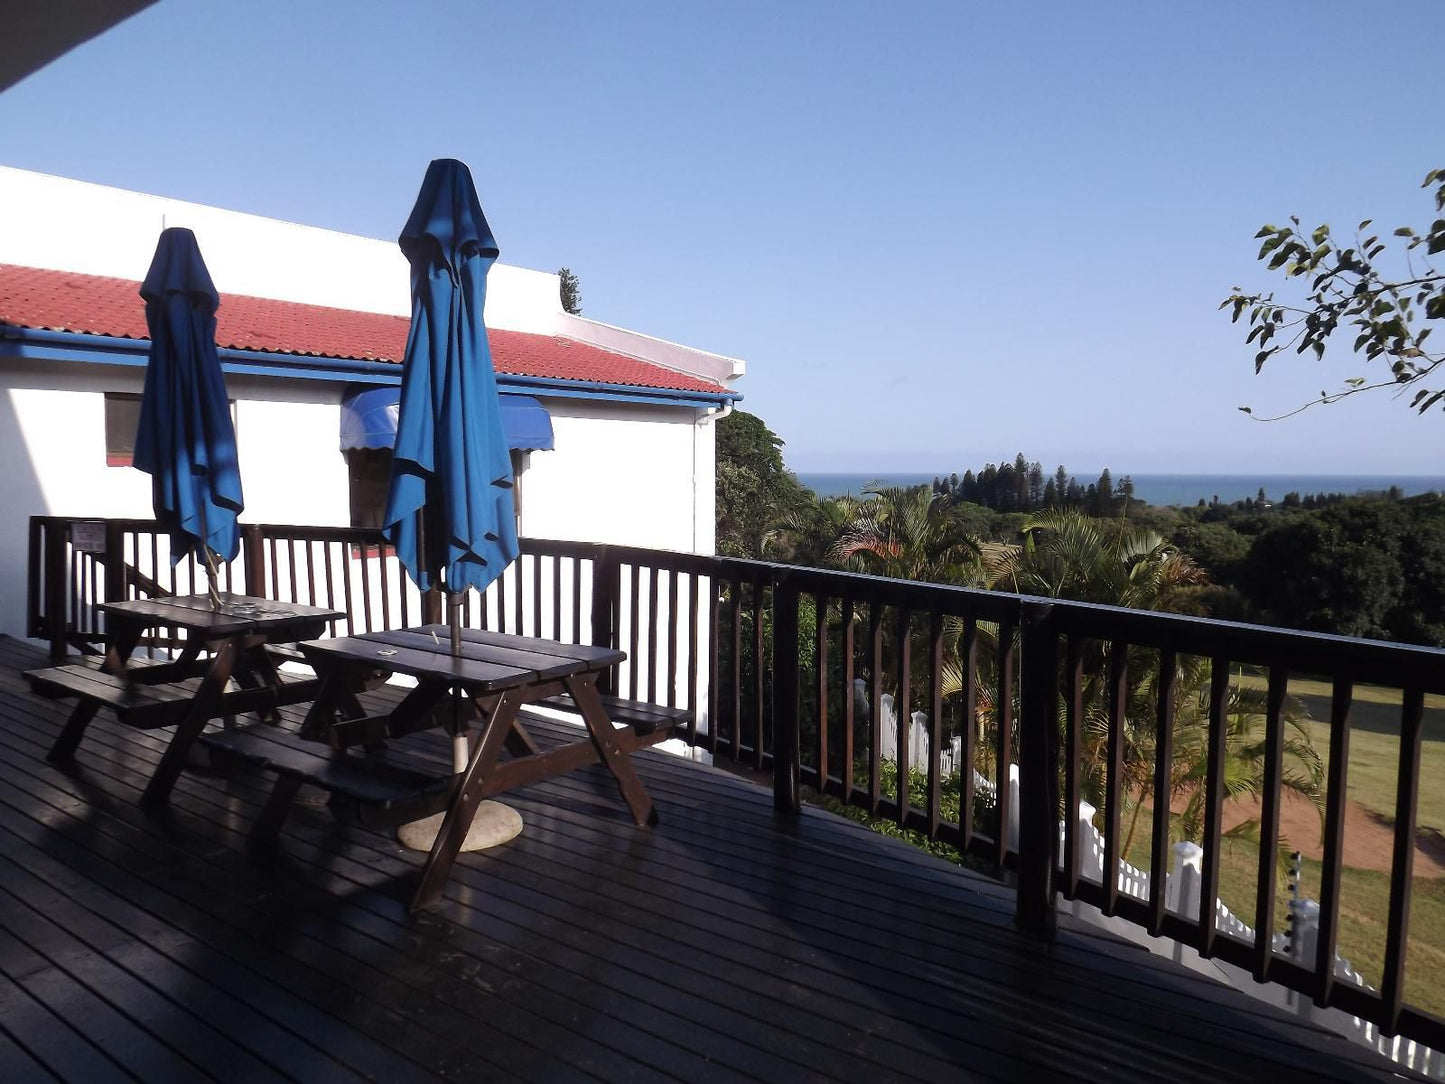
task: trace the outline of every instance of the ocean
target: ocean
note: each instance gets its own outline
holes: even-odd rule
[[[1201,498],[1208,502],[1216,496],[1224,503],[1256,497],[1262,487],[1268,499],[1276,502],[1289,492],[1304,494],[1333,493],[1353,494],[1385,490],[1398,485],[1407,497],[1429,492],[1445,492],[1445,476],[1367,475],[1213,474],[1133,474],[1134,496],[1152,505],[1195,505]],[[799,481],[821,497],[834,497],[847,494],[860,495],[865,487],[877,482],[886,486],[931,485],[935,477],[945,477],[949,474],[893,473],[874,475],[854,473],[809,472],[797,474]],[[1083,486],[1097,480],[1097,475],[1087,477],[1076,475]],[[1123,473],[1112,472],[1116,490]]]

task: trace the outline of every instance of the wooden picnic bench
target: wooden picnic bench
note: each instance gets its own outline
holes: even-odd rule
[[[355,802],[363,822],[379,827],[397,825],[442,812],[446,815],[409,906],[414,911],[433,905],[440,896],[477,806],[483,799],[600,761],[612,775],[638,826],[655,821],[654,805],[628,759],[635,750],[661,742],[690,717],[686,711],[601,696],[595,686],[601,674],[626,657],[618,650],[464,629],[460,656],[452,656],[446,627],[436,626],[304,642],[299,647],[322,681],[301,732],[261,726],[209,733],[201,741],[213,751],[275,773],[278,781],[251,834],[254,845],[273,846],[298,789],[308,783]],[[463,705],[463,717],[479,724],[464,771],[457,772],[448,758],[408,750],[405,736],[451,724],[458,716],[457,697]],[[538,704],[579,715],[586,734],[577,741],[543,749],[532,739],[520,708]],[[418,683],[392,710],[369,716],[357,697],[358,685],[379,668],[411,676]]]
[[[91,721],[102,708],[113,710],[121,722],[146,730],[175,725],[175,732],[141,800],[147,805],[164,805],[194,741],[210,720],[249,712],[270,713],[278,706],[310,700],[320,683],[314,678],[285,675],[279,669],[275,643],[320,634],[328,621],[345,615],[321,608],[226,594],[216,608],[205,594],[101,604],[108,630],[106,654],[98,666],[93,659],[26,672],[33,691],[53,698],[75,698],[76,705],[48,755],[53,764],[70,761]],[[150,628],[183,629],[187,635],[178,659],[136,661],[131,656]]]

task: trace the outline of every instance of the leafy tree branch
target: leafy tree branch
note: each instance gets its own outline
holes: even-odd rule
[[[1278,302],[1274,293],[1246,294],[1238,286],[1221,304],[1236,324],[1248,313],[1248,344],[1257,347],[1254,361],[1257,374],[1274,355],[1288,351],[1323,358],[1329,341],[1342,327],[1354,331],[1352,350],[1369,362],[1381,359],[1389,368],[1388,378],[1349,377],[1341,390],[1325,391],[1297,408],[1265,420],[1281,420],[1314,406],[1331,404],[1356,394],[1388,388],[1411,393],[1410,406],[1422,414],[1445,400],[1445,390],[1433,386],[1432,375],[1445,360],[1445,352],[1426,344],[1434,325],[1445,318],[1445,275],[1430,260],[1445,250],[1445,217],[1438,217],[1423,234],[1405,225],[1392,231],[1403,243],[1403,266],[1390,270],[1377,263],[1389,247],[1366,219],[1355,229],[1352,243],[1339,243],[1326,223],[1305,234],[1296,215],[1287,226],[1264,225],[1255,236],[1262,241],[1257,258],[1289,279],[1308,281],[1307,294],[1301,303]],[[1445,169],[1428,172],[1421,187],[1433,187],[1436,215],[1445,216]]]

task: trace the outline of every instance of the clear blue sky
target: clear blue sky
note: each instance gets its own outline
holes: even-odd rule
[[[1438,114],[1437,49],[1445,13],[1438,3],[1277,2],[974,4],[737,3],[262,2],[202,4],[166,0],[0,94],[0,163],[385,238],[396,237],[430,158],[451,155],[470,162],[506,263],[579,273],[586,315],[748,360],[744,403],[782,435],[795,470],[960,470],[1019,452],[1076,470],[1445,473],[1445,415],[1416,418],[1398,401],[1356,401],[1269,426],[1248,420],[1235,407],[1284,410],[1355,371],[1342,348],[1336,365],[1281,359],[1257,379],[1241,334],[1215,307],[1233,285],[1270,285],[1254,260],[1256,227],[1296,211],[1307,224],[1426,223],[1432,207],[1418,182],[1445,159]]]

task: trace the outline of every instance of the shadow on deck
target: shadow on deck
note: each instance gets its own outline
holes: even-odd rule
[[[244,838],[270,786],[262,776],[185,774],[164,817],[147,816],[137,803],[165,739],[118,726],[103,712],[67,771],[44,761],[68,708],[30,694],[19,672],[45,662],[30,646],[0,637],[0,1080],[403,1080],[856,1081],[998,1079],[1383,1080],[1394,1068],[1371,1053],[1117,940],[1063,922],[1057,941],[1045,947],[1014,933],[1009,890],[820,810],[778,821],[768,792],[728,774],[652,751],[635,759],[661,813],[658,827],[635,829],[606,774],[596,767],[506,796],[527,822],[522,837],[494,852],[461,857],[439,911],[409,920],[403,906],[422,860],[383,835],[335,819],[324,804],[302,805],[287,822],[280,856],[267,866],[247,857]]]

